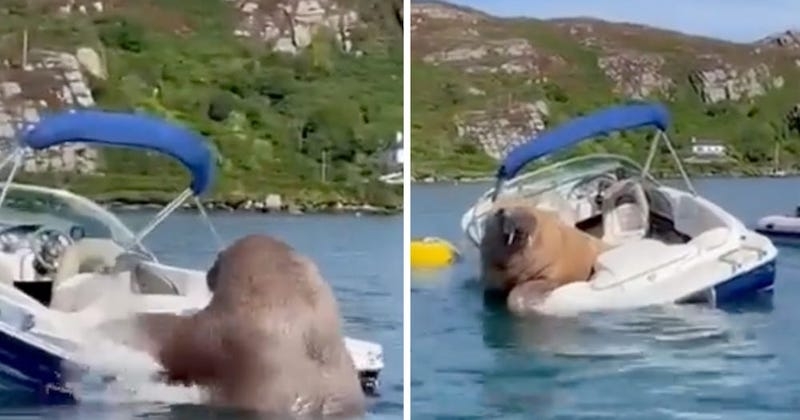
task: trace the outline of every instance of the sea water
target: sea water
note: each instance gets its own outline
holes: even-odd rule
[[[800,416],[800,293],[800,248],[779,247],[775,292],[771,298],[753,300],[726,311],[700,306],[677,306],[562,319],[544,318],[529,320],[514,319],[502,308],[485,304],[477,281],[478,257],[460,231],[460,216],[490,184],[414,185],[412,192],[412,236],[442,236],[466,251],[464,261],[447,270],[412,273],[412,390],[412,415],[414,419],[448,418],[569,419],[794,419]],[[800,178],[774,179],[696,179],[697,190],[752,226],[758,218],[771,213],[790,213],[800,202]]]

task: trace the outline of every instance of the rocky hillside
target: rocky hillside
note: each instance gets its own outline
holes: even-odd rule
[[[416,176],[449,176],[485,173],[513,146],[547,127],[597,107],[630,101],[657,100],[667,103],[674,115],[673,137],[686,154],[692,138],[726,142],[729,159],[713,168],[722,171],[754,171],[771,166],[776,143],[780,149],[779,162],[785,170],[796,165],[800,156],[800,137],[796,104],[800,102],[800,35],[788,32],[743,45],[632,24],[621,24],[589,19],[538,20],[497,18],[474,10],[437,2],[412,3],[411,18],[413,67],[412,86],[413,140],[411,165]],[[642,156],[647,145],[640,134],[626,133],[608,141],[590,143],[578,151],[599,150]]]
[[[398,1],[367,0],[0,0],[0,143],[5,149],[24,125],[37,121],[42,113],[76,106],[146,111],[179,121],[205,134],[219,154],[220,175],[215,198],[232,203],[263,199],[267,194],[279,194],[286,201],[343,204],[363,202],[397,206],[400,193],[364,179],[376,179],[381,170],[380,156],[402,126],[402,3]],[[158,156],[119,150],[95,150],[79,144],[31,156],[24,167],[25,177],[37,182],[60,183],[101,198],[156,201],[186,185],[182,169]]]

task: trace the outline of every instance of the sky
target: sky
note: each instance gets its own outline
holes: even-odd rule
[[[468,6],[498,16],[526,16],[540,18],[574,17],[578,16],[599,18],[611,21],[623,21],[676,30],[690,34],[708,36],[736,42],[751,42],[777,32],[800,27],[800,0],[668,0],[664,1],[652,0],[451,0],[448,2]]]

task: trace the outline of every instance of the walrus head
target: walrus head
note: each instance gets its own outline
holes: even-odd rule
[[[500,208],[488,217],[484,224],[484,233],[480,245],[480,251],[484,274],[483,278],[484,284],[487,289],[507,292],[514,286],[513,282],[509,282],[507,276],[496,276],[491,273],[504,273],[509,269],[511,260],[525,251],[531,238],[535,235],[538,224],[536,217],[533,213],[523,209],[510,207],[511,208]]]

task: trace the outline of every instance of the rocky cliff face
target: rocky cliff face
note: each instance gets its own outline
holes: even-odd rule
[[[793,81],[800,78],[800,37],[794,32],[781,33],[750,44],[736,44],[637,25],[612,23],[588,19],[564,19],[545,21],[530,19],[502,19],[473,10],[442,3],[412,4],[412,54],[416,65],[434,66],[459,75],[467,92],[481,92],[480,100],[470,100],[453,109],[452,119],[458,136],[467,138],[480,132],[476,139],[490,156],[497,157],[518,141],[518,135],[508,131],[508,125],[514,125],[529,136],[541,130],[546,119],[539,109],[544,108],[560,114],[575,114],[582,97],[607,98],[606,102],[625,100],[655,99],[671,102],[698,101],[707,105],[751,103],[782,97]],[[531,105],[507,107],[501,97],[514,96],[516,102]],[[493,115],[495,128],[487,128],[486,115]],[[789,103],[782,105],[788,113]]]
[[[783,32],[766,37],[758,42],[758,44],[790,49],[796,49],[800,48],[800,31],[792,30],[788,30]]]
[[[719,67],[709,70],[698,70],[689,75],[690,80],[693,86],[704,102],[710,104],[725,101],[739,101],[743,99],[750,99],[763,95],[770,89],[781,89],[785,83],[782,76],[772,76],[770,68],[763,63],[752,67],[740,70],[724,64]]]
[[[459,137],[477,142],[491,158],[500,159],[508,153],[509,149],[524,143],[531,138],[531,133],[537,133],[545,128],[544,120],[548,113],[547,105],[542,100],[535,103],[507,103],[497,107],[486,110],[477,110],[460,114],[456,119],[457,132]]]
[[[105,71],[99,63],[99,58],[94,50],[81,47],[75,54],[42,50],[33,50],[28,54],[27,63],[21,67],[13,65],[6,59],[0,67],[0,139],[6,151],[24,127],[38,122],[42,111],[94,106],[94,100],[83,72],[92,73],[102,77]],[[28,157],[22,169],[29,172],[54,171],[63,171],[89,173],[96,171],[96,151],[82,144],[72,144],[53,148]]]
[[[426,34],[413,37],[415,53],[419,52],[424,62],[434,65],[446,65],[457,66],[467,73],[500,74],[516,74],[534,78],[544,72],[556,71],[565,61],[557,56],[545,54],[537,50],[531,42],[526,38],[494,36],[495,27],[490,17],[479,13],[457,9],[444,4],[414,4],[411,10],[412,24],[412,34]]]
[[[344,50],[350,52],[353,47],[351,38],[352,30],[361,24],[359,14],[353,9],[346,8],[331,0],[290,0],[279,2],[272,0],[225,0],[232,4],[238,12],[240,20],[235,30],[237,36],[253,38],[270,43],[276,51],[294,53],[310,45],[313,38],[320,30],[326,30],[335,36]]]
[[[352,51],[352,30],[363,24],[357,10],[347,7],[334,0],[218,0],[230,4],[237,20],[232,31],[237,36],[259,40],[268,43],[275,51],[294,53],[309,46],[315,35],[322,30],[326,30],[338,40],[345,51]],[[120,0],[62,0],[48,2],[50,10],[56,10],[62,14],[68,15],[72,14],[95,15],[121,7],[125,7]]]

